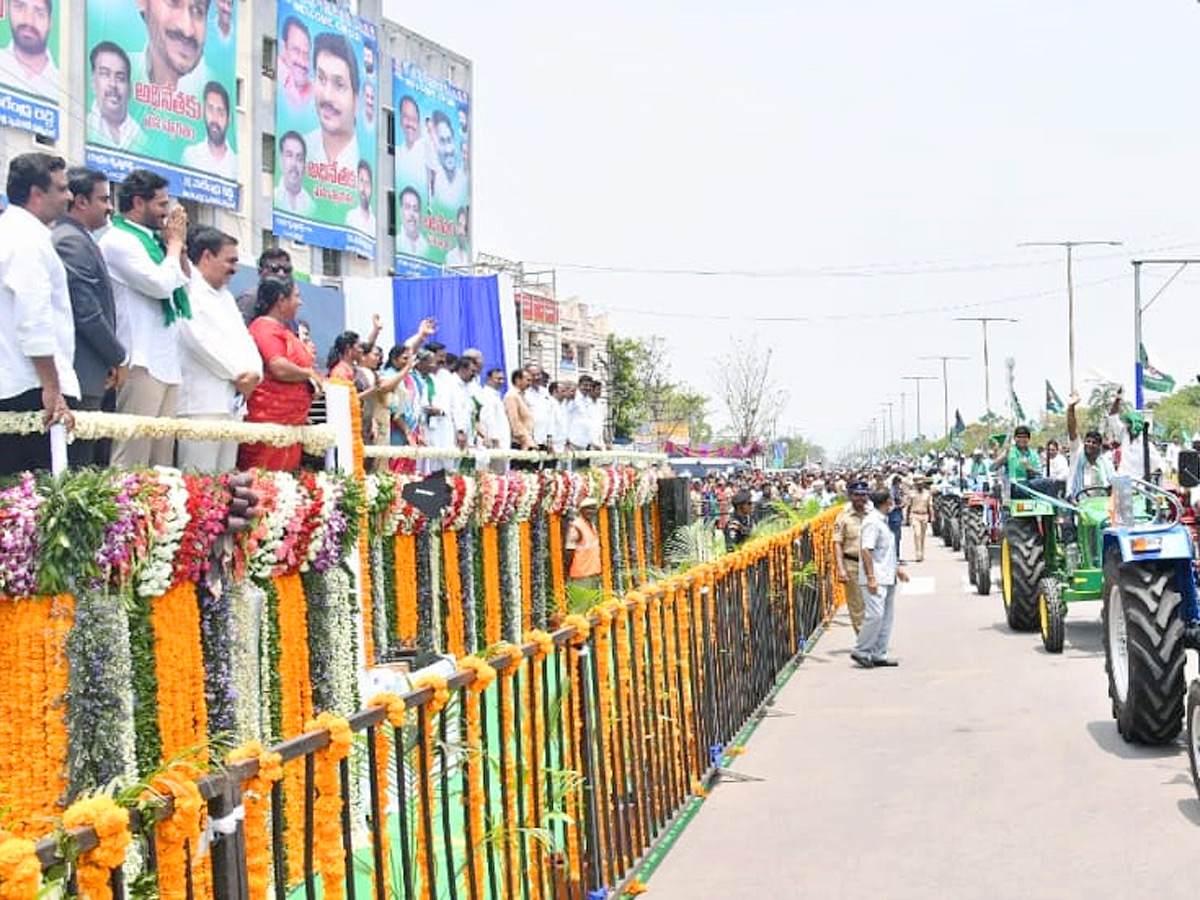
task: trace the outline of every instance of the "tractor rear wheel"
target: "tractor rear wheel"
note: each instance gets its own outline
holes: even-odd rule
[[[1047,652],[1056,654],[1062,652],[1065,634],[1064,620],[1065,616],[1065,607],[1061,595],[1061,587],[1057,581],[1051,578],[1043,578],[1040,583],[1038,602],[1042,641]]]
[[[1045,570],[1042,541],[1037,526],[1037,520],[1032,518],[1010,519],[1006,525],[1002,541],[1001,558],[1002,590],[1007,622],[1012,629],[1018,631],[1038,631],[1039,621],[1037,598],[1038,587]]]
[[[965,515],[964,520],[963,548],[966,559],[969,563],[974,551],[974,546],[987,541],[987,528],[983,516],[982,507],[971,507]]]
[[[1194,788],[1200,798],[1200,680],[1193,680],[1188,688],[1186,702],[1187,737],[1188,741],[1187,747]]]
[[[987,543],[975,544],[974,553],[975,557],[974,568],[975,576],[973,580],[978,593],[985,596],[990,593],[991,583],[991,567],[990,550]]]
[[[962,526],[960,520],[954,518],[950,524],[951,549],[955,552],[960,552],[962,544]]]
[[[1157,745],[1168,743],[1177,736],[1182,727],[1185,685],[1184,675],[1185,651],[1183,643],[1184,624],[1178,610],[1183,600],[1175,584],[1175,563],[1163,562],[1123,563],[1118,553],[1110,552],[1105,563],[1104,602],[1102,609],[1102,630],[1110,695],[1119,732],[1129,742]]]

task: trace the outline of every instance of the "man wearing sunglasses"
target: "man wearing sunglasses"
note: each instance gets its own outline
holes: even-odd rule
[[[288,251],[278,248],[267,248],[260,256],[258,262],[258,272],[259,282],[269,278],[280,279],[290,278],[292,274],[292,265]],[[257,284],[241,293],[237,299],[237,305],[247,326],[253,321],[256,302],[258,285]]]

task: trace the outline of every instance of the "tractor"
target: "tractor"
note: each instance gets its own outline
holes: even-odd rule
[[[962,549],[967,562],[969,580],[981,596],[989,594],[991,586],[992,549],[999,551],[1002,537],[1002,507],[998,491],[994,491],[986,484],[978,484],[964,495],[961,517],[962,527]]]

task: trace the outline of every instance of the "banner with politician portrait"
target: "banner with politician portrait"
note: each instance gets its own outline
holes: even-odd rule
[[[379,116],[378,89],[379,82],[377,26],[326,0],[278,0],[278,59],[276,63],[276,110],[274,200],[274,234],[325,248],[351,251],[370,260],[375,258],[378,226],[376,216],[376,154]]]
[[[238,208],[238,144],[236,132],[236,42],[239,7],[248,0],[86,0],[86,162],[118,181],[134,168],[147,168],[168,179],[172,195],[232,209]]]
[[[62,82],[60,64],[59,24],[63,0],[0,0],[0,126],[16,128],[52,138],[59,137]]]
[[[429,266],[465,267],[471,264],[469,190],[469,95],[465,90],[427,73],[413,62],[396,63],[393,72],[393,99],[395,114],[396,271],[401,274],[426,274]]]

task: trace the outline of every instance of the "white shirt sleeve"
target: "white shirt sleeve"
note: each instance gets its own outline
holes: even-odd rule
[[[166,299],[174,290],[187,284],[187,279],[177,258],[169,256],[156,265],[141,244],[132,236],[113,229],[100,244],[111,275],[130,288],[154,299]]]

